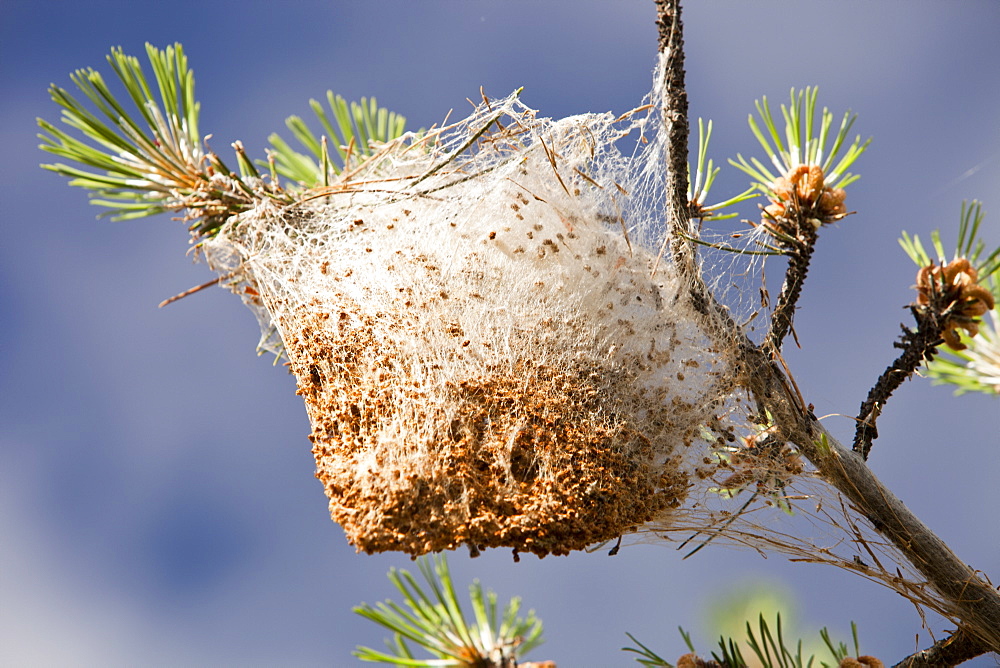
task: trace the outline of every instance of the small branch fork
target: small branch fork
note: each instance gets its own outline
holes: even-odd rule
[[[779,437],[795,445],[817,468],[824,478],[844,495],[909,561],[944,599],[962,626],[953,636],[904,660],[900,665],[908,668],[949,666],[987,652],[1000,652],[1000,593],[963,562],[874,475],[860,455],[843,447],[793,395],[790,384],[767,349],[753,345],[698,278],[694,244],[675,238],[670,250],[680,272],[692,279],[691,300],[712,331],[725,332],[738,339],[746,386],[761,406],[773,416]],[[682,21],[679,0],[654,0],[657,9],[660,51],[667,57],[663,118],[668,138],[665,159],[668,172],[667,201],[668,224],[673,232],[682,232],[689,236],[690,214],[687,199],[687,99],[684,85]],[[798,285],[789,285],[788,328],[796,295],[801,289],[802,272]],[[879,398],[870,398],[876,412]],[[894,373],[885,386],[896,383]],[[779,330],[772,334],[780,344]]]

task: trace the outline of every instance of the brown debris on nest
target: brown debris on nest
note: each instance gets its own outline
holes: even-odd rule
[[[688,490],[688,478],[672,449],[681,445],[662,401],[646,396],[624,370],[594,367],[559,370],[524,359],[505,368],[493,367],[459,382],[440,382],[432,365],[420,367],[398,345],[375,337],[384,330],[349,312],[317,313],[315,307],[300,309],[295,320],[284,318],[288,354],[310,417],[317,472],[329,498],[331,514],[358,549],[370,553],[393,550],[416,555],[469,545],[473,552],[488,547],[507,547],[519,552],[559,555],[619,536],[681,504]]]

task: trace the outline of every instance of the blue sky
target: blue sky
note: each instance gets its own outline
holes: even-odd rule
[[[0,308],[6,328],[0,358],[0,660],[33,665],[217,665],[221,664],[350,665],[353,646],[381,644],[382,632],[350,612],[352,605],[393,595],[384,574],[390,566],[411,567],[405,555],[357,556],[328,516],[321,486],[313,477],[306,415],[290,376],[253,353],[258,334],[251,314],[225,290],[210,290],[158,311],[159,301],[211,277],[190,261],[184,225],[165,218],[110,224],[59,176],[40,170],[34,118],[59,116],[45,91],[50,81],[68,87],[71,70],[99,66],[112,45],[140,55],[144,43],[183,42],[196,74],[204,130],[218,150],[239,138],[257,156],[287,115],[308,113],[307,101],[331,89],[351,99],[370,94],[409,118],[411,127],[429,126],[485,91],[498,97],[524,85],[523,101],[547,116],[633,108],[649,89],[657,45],[652,2],[193,2],[151,3],[3,1],[0,36],[0,144],[5,148],[0,196]],[[803,348],[785,353],[801,389],[819,414],[854,414],[871,384],[897,352],[891,346],[912,296],[913,266],[895,243],[901,229],[926,235],[937,226],[953,231],[962,199],[980,198],[987,209],[987,239],[1000,245],[1000,4],[993,2],[747,2],[700,0],[686,10],[688,81],[692,115],[715,119],[714,158],[756,151],[745,119],[760,95],[782,102],[791,86],[820,85],[822,104],[859,113],[855,131],[874,138],[847,203],[858,214],[824,232],[795,325]],[[517,594],[546,621],[548,643],[535,654],[567,666],[628,665],[626,630],[672,659],[684,652],[675,627],[699,628],[713,600],[755,582],[780,583],[795,595],[802,630],[828,625],[846,639],[850,620],[859,621],[864,651],[894,661],[913,650],[921,619],[903,598],[845,572],[715,546],[684,562],[669,544],[631,546],[612,559],[602,553],[512,563],[507,551],[451,559],[458,582],[479,578],[504,596]],[[950,390],[916,379],[905,384],[884,414],[871,464],[881,478],[972,566],[1000,579],[999,407],[995,398],[951,396]],[[716,191],[742,191],[745,177],[727,167]],[[831,416],[826,424],[849,441],[851,421]]]

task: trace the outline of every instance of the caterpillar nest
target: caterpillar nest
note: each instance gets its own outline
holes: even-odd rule
[[[265,204],[231,221],[203,250],[217,272],[235,275],[264,326],[266,344],[286,353],[308,411],[318,477],[325,487],[332,516],[360,551],[396,550],[415,555],[468,545],[474,550],[500,546],[537,554],[562,554],[623,535],[654,519],[665,524],[698,483],[709,430],[732,387],[731,359],[700,326],[673,265],[660,254],[668,239],[663,210],[663,164],[655,133],[659,111],[584,115],[558,120],[539,118],[514,96],[484,104],[464,121],[431,133],[404,136],[292,208]],[[638,147],[628,156],[615,147],[628,142]]]

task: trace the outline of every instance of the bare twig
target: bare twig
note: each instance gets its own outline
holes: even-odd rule
[[[191,288],[164,300],[158,304],[158,308],[161,308],[165,306],[215,285],[223,280],[232,276],[232,273],[225,275],[221,275],[200,285]]]

